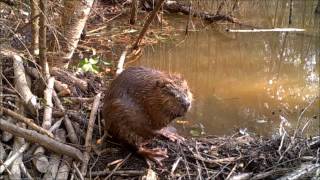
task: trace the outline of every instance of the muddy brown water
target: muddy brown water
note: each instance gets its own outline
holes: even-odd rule
[[[288,25],[289,9],[289,0],[269,1],[242,1],[236,15],[240,19],[249,24],[264,28],[281,27],[290,27],[307,29],[298,33],[292,32],[238,33],[230,33],[223,31],[224,28],[243,29],[247,28],[228,24],[218,28],[212,25],[205,28],[199,27],[194,19],[195,28],[186,37],[182,31],[175,41],[161,43],[146,49],[141,60],[133,65],[141,65],[173,73],[180,73],[186,78],[194,95],[192,108],[185,118],[180,119],[175,125],[182,134],[194,136],[201,134],[211,134],[216,135],[231,134],[238,129],[268,136],[278,132],[281,121],[288,121],[287,126],[296,127],[299,116],[303,126],[306,121],[310,122],[306,131],[306,135],[319,133],[319,109],[320,105],[319,96],[320,22],[320,15],[316,16],[314,12],[316,1],[293,1],[292,25]],[[174,21],[178,29],[184,29],[186,24],[186,18],[177,15],[168,17],[169,21]]]

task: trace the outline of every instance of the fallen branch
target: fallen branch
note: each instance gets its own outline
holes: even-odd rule
[[[32,129],[39,132],[39,133],[44,134],[52,138],[54,138],[53,134],[47,130],[43,128],[38,126],[38,125],[34,123],[32,119],[27,118],[13,111],[11,111],[11,110],[0,106],[0,110],[2,110],[4,114],[6,114],[17,120],[26,124]]]
[[[227,32],[301,32],[305,31],[305,29],[293,28],[275,28],[271,29],[238,29],[240,30],[232,29],[226,29]]]
[[[83,159],[83,155],[80,150],[77,149],[68,145],[64,144],[53,139],[43,135],[31,130],[24,129],[12,124],[5,121],[4,119],[0,118],[0,129],[4,131],[7,131],[18,137],[22,137],[28,141],[32,142],[37,143],[52,151],[57,153],[66,155],[71,157],[77,160],[82,161]]]
[[[101,97],[101,93],[98,93],[95,98],[93,103],[92,108],[90,115],[87,131],[85,142],[85,146],[86,150],[84,153],[84,158],[83,163],[81,167],[81,173],[84,177],[86,175],[88,163],[90,159],[90,154],[92,147],[92,136],[94,124],[96,117],[97,112],[99,107]]]

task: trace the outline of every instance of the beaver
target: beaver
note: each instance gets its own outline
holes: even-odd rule
[[[191,106],[192,96],[186,81],[179,75],[173,75],[149,68],[139,66],[135,67],[130,67],[122,72],[119,76],[114,79],[106,91],[104,101],[104,105],[102,110],[102,114],[105,121],[105,132],[113,137],[134,148],[139,154],[148,159],[152,160],[161,165],[161,160],[167,157],[167,153],[166,149],[156,148],[152,149],[144,147],[151,139],[160,134],[174,141],[184,141],[182,137],[166,130],[167,125],[176,118],[184,116]]]

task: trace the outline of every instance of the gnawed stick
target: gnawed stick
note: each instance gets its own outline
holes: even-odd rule
[[[37,96],[36,96],[33,94],[28,86],[26,78],[25,71],[22,58],[16,52],[6,49],[2,50],[0,50],[0,54],[12,58],[13,60],[14,73],[15,81],[16,88],[19,93],[20,96],[32,114],[36,114],[37,110],[39,109],[39,105],[37,102]]]
[[[92,108],[90,115],[89,123],[88,124],[86,137],[85,142],[85,146],[86,150],[84,153],[84,161],[81,167],[81,172],[83,176],[85,176],[87,171],[87,166],[90,158],[89,154],[92,148],[92,136],[94,124],[96,117],[97,112],[99,107],[101,97],[101,93],[98,93],[95,98],[93,103]]]
[[[88,85],[88,83],[87,82],[83,80],[78,78],[71,73],[60,69],[58,68],[53,67],[50,72],[52,74],[50,75],[63,77],[66,78],[73,82],[83,91],[87,91]]]
[[[293,180],[297,180],[306,178],[311,176],[320,168],[320,164],[318,163],[314,164],[302,164],[301,167],[296,170],[296,171],[289,173],[286,175],[278,179],[279,180],[289,180],[287,179]]]
[[[78,139],[73,126],[71,121],[68,116],[65,112],[65,109],[62,104],[60,100],[55,91],[53,91],[53,97],[56,104],[60,110],[64,112],[64,124],[67,130],[68,134],[68,136],[71,142],[75,144],[78,144]]]
[[[16,136],[25,138],[25,140],[32,142],[37,143],[43,146],[49,150],[50,150],[59,154],[63,154],[71,157],[77,160],[82,161],[83,159],[83,155],[80,150],[77,149],[71,146],[64,144],[46,136],[38,133],[36,131],[24,129],[9,123],[4,120],[4,119],[0,118],[0,129],[4,131],[7,131],[11,133]]]
[[[116,75],[118,75],[125,69],[123,68],[127,53],[129,49],[128,47],[128,45],[122,53],[118,62],[116,73]]]
[[[43,119],[42,127],[47,130],[50,129],[52,122],[52,113],[53,105],[52,100],[53,88],[55,80],[55,78],[53,77],[48,78],[47,87],[44,93],[45,106],[44,110]]]
[[[21,156],[24,151],[29,147],[29,143],[25,143],[22,147],[8,158],[0,167],[0,174],[2,174],[4,170],[20,156]],[[0,119],[0,123],[1,121],[5,122],[4,120]],[[2,128],[2,124],[1,123],[0,129]]]
[[[11,111],[11,110],[0,106],[0,110],[2,110],[4,114],[6,114],[17,120],[22,122],[26,124],[32,129],[39,132],[39,133],[44,134],[52,138],[54,138],[53,134],[45,129],[40,127],[36,124],[34,123],[32,119],[27,118],[13,111]]]
[[[59,95],[64,96],[71,94],[71,91],[67,84],[64,83],[60,81],[56,80],[55,80],[54,84],[54,88],[57,90]],[[40,71],[35,68],[29,66],[25,66],[26,71],[28,75],[32,76],[33,78],[38,79],[43,78],[40,75]]]
[[[33,154],[34,158],[32,158],[33,165],[35,166],[38,172],[43,173],[47,172],[49,168],[49,162],[48,158],[44,155],[45,151],[45,149],[44,148],[40,146],[41,147],[39,147],[35,150]]]
[[[44,92],[44,96],[45,104],[43,118],[42,127],[48,131],[52,124],[52,110],[53,106],[52,99],[52,95],[54,83],[54,77],[50,77],[48,80],[47,85],[47,87]],[[36,158],[32,158],[34,159],[32,161],[34,165],[39,172],[44,173],[48,171],[49,165],[49,161],[47,157],[46,155],[45,157],[45,150],[43,147],[39,147],[35,150],[34,154]]]

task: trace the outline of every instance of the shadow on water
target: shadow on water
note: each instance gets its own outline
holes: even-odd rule
[[[256,25],[263,28],[286,27],[305,28],[307,32],[299,33],[270,32],[266,33],[228,33],[211,29],[204,31],[190,33],[182,43],[162,43],[156,46],[147,48],[143,57],[136,65],[142,65],[170,72],[176,72],[182,74],[188,81],[195,98],[191,112],[186,117],[187,125],[177,125],[183,133],[188,134],[194,128],[203,127],[206,134],[230,134],[236,128],[247,128],[252,132],[263,135],[269,135],[277,131],[281,120],[287,119],[292,127],[296,126],[297,120],[303,109],[310,105],[302,117],[302,121],[307,121],[311,119],[310,127],[308,133],[316,133],[319,126],[319,97],[319,85],[320,39],[320,16],[314,16],[314,9],[317,1],[294,1],[293,8],[292,24],[288,26],[288,16],[289,12],[288,1],[275,1],[244,1],[240,6],[237,17],[245,19],[247,23]],[[176,21],[178,25],[185,24],[184,20],[171,18],[171,20]],[[240,28],[230,24],[229,28]]]

